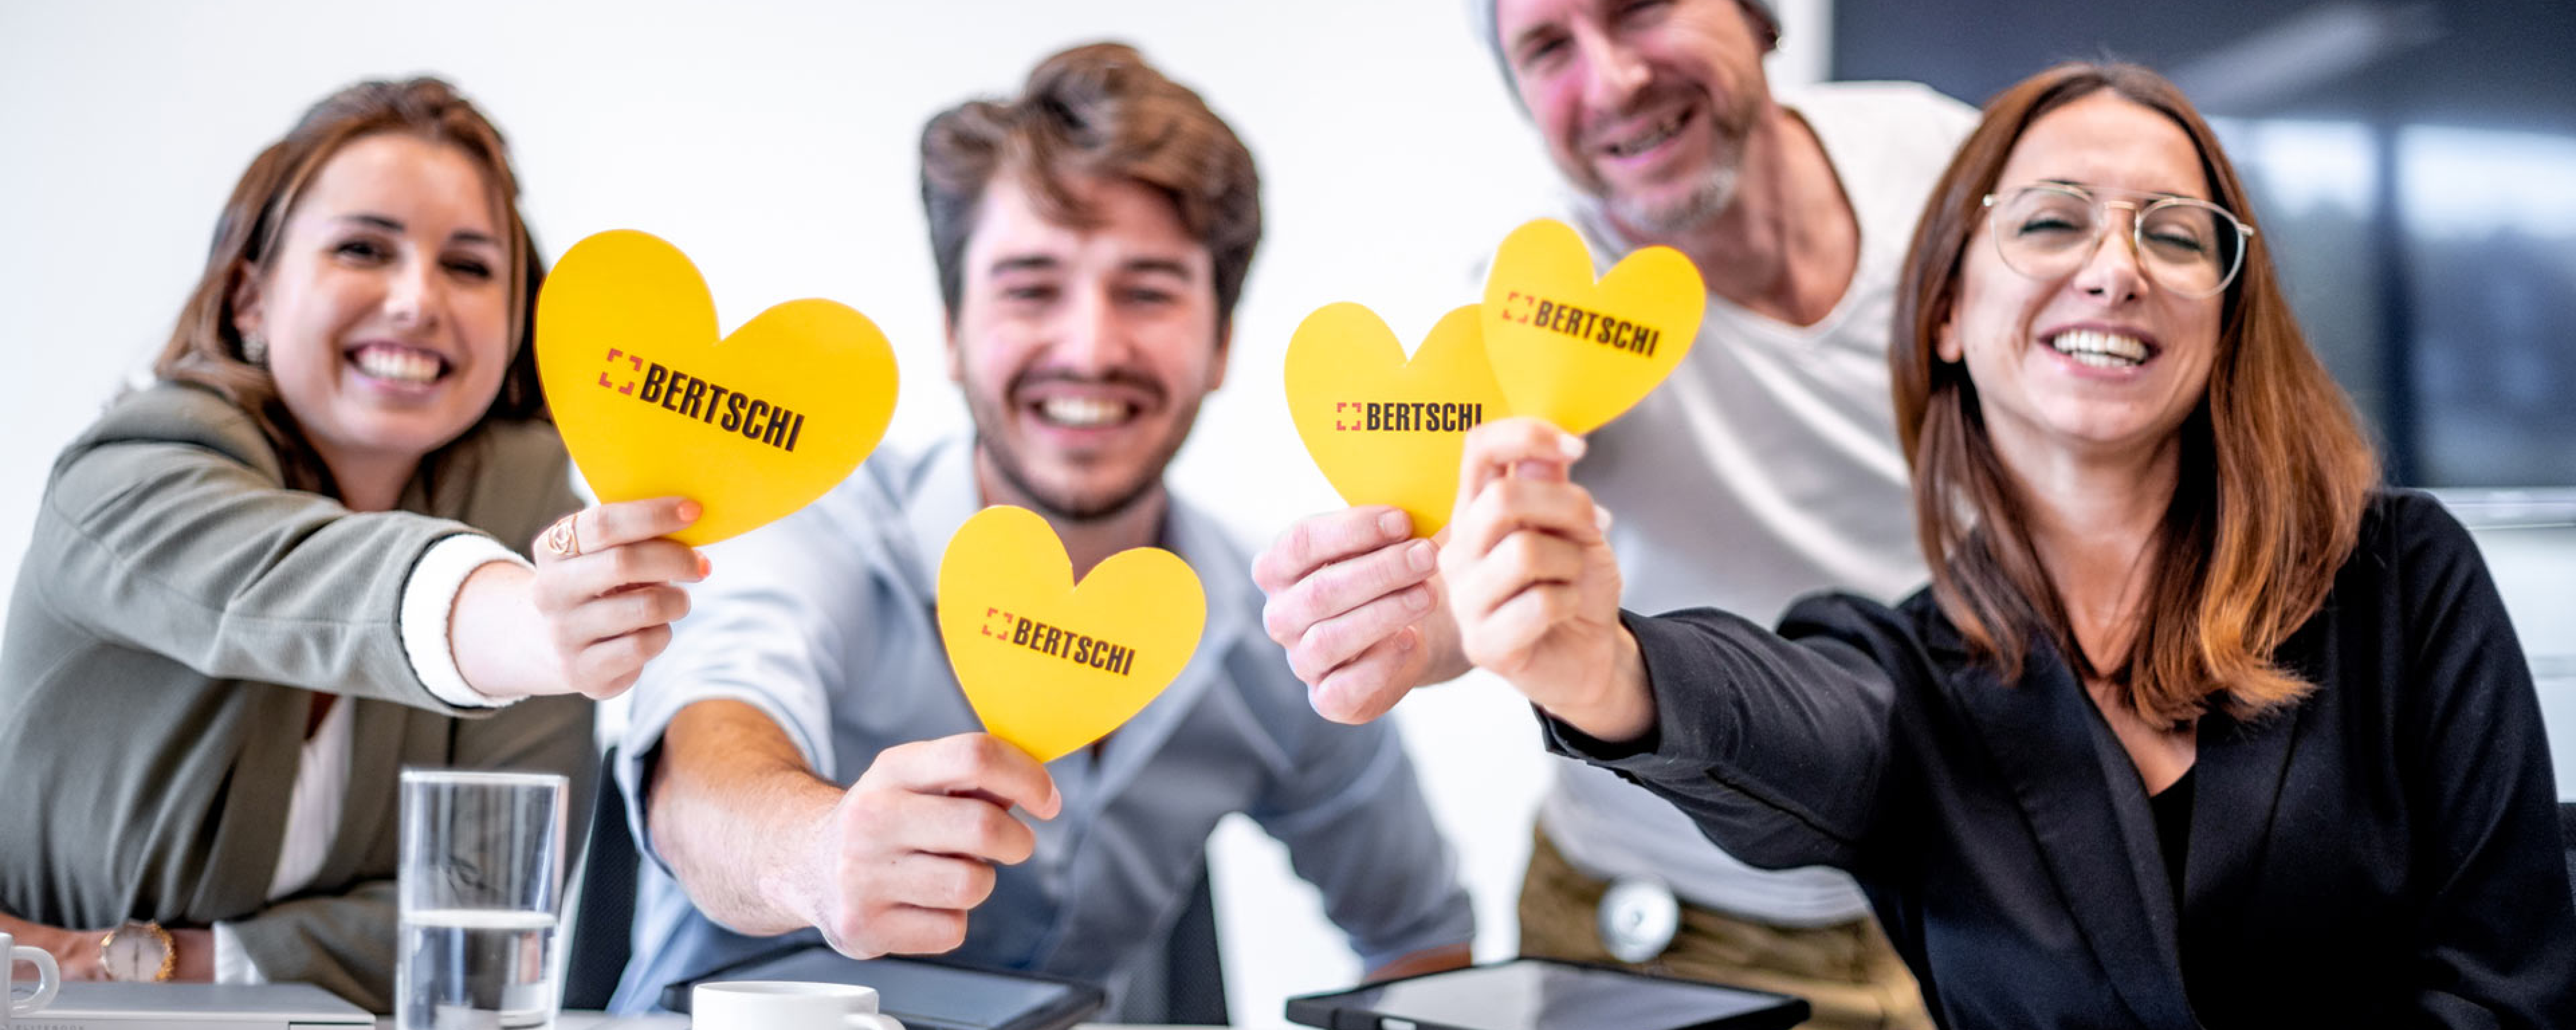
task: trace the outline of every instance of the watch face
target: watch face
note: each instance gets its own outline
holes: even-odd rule
[[[149,981],[158,974],[162,960],[160,942],[141,926],[128,926],[119,929],[107,944],[101,959],[106,972],[112,980],[127,982]]]

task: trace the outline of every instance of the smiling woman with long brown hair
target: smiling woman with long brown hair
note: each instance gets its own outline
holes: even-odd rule
[[[159,382],[121,397],[55,463],[10,608],[0,678],[0,781],[41,802],[0,808],[0,929],[53,951],[70,978],[310,981],[383,1013],[393,992],[395,780],[402,765],[538,769],[566,774],[585,792],[594,775],[588,699],[622,692],[665,641],[704,563],[666,535],[694,519],[693,503],[671,498],[581,509],[536,382],[529,316],[542,269],[516,206],[517,187],[499,132],[445,82],[360,82],[325,99],[246,169],[221,215],[205,270],[156,366]],[[517,553],[552,522],[533,565]]]
[[[1933,192],[1904,276],[1891,370],[1932,586],[1894,608],[1842,594],[1793,607],[1776,633],[1706,608],[1647,618],[1617,610],[1618,572],[1590,497],[1564,480],[1582,442],[1532,420],[1499,421],[1469,437],[1458,515],[1440,559],[1468,655],[1538,703],[1555,749],[1625,772],[1677,805],[1731,852],[1762,865],[1834,864],[1857,876],[1943,1027],[2576,1026],[2576,912],[2555,817],[2553,776],[2528,667],[2470,536],[2429,496],[2375,487],[2376,465],[2347,405],[2291,320],[2245,194],[2210,129],[2168,81],[2136,65],[2068,64],[2027,79],[1995,99]]]

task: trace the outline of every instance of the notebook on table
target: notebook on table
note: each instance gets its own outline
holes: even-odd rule
[[[51,1005],[10,1022],[10,1030],[354,1030],[375,1027],[374,1015],[316,986],[296,983],[246,985],[100,982],[78,981],[65,983]]]

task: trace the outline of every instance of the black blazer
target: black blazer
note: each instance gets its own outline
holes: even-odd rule
[[[1626,619],[1639,642],[1660,714],[1647,739],[1611,747],[1548,719],[1551,747],[1620,771],[1675,802],[1726,850],[1760,866],[1839,865],[1857,876],[1943,1027],[2149,1028],[2327,1026],[2576,1027],[2576,911],[2556,820],[2554,781],[2532,680],[2500,601],[2466,531],[2428,496],[2394,491],[2375,496],[2328,602],[2275,658],[2320,688],[2289,712],[2250,724],[2216,713],[2202,718],[2180,911],[2139,774],[2061,656],[2042,643],[2015,684],[1969,661],[1961,637],[1924,591],[1895,609],[1846,595],[1808,599],[1788,613],[1778,635],[1709,609]]]

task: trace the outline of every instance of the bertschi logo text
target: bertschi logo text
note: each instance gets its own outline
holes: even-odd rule
[[[622,362],[642,379],[613,383],[609,372],[602,372],[596,385],[721,430],[793,454],[806,420],[802,413],[654,362],[641,356],[611,348],[606,359],[613,370]]]
[[[1136,655],[1134,648],[1023,617],[992,607],[987,607],[987,621],[982,628],[983,635],[1083,666],[1122,676],[1130,675]]]

